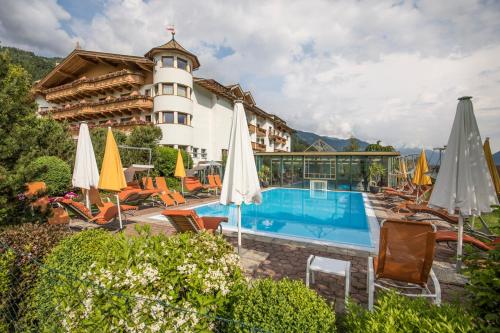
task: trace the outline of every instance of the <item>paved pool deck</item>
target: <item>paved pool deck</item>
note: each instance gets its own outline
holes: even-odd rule
[[[242,242],[244,249],[241,256],[241,263],[246,275],[251,278],[269,277],[274,279],[287,278],[305,281],[306,269],[306,262],[310,254],[343,260],[349,260],[351,264],[351,297],[357,302],[366,305],[368,298],[366,287],[368,252],[319,246],[275,238],[244,234]],[[437,247],[434,265],[434,269],[441,284],[443,301],[455,301],[465,297],[464,285],[465,281],[462,277],[454,273],[453,266],[455,250],[439,243]],[[128,216],[124,224],[124,234],[132,236],[138,233],[135,229],[137,225],[148,225],[154,235],[160,233],[170,235],[175,233],[174,227],[167,221],[161,221],[150,217],[160,214],[165,208],[158,207],[144,207]],[[316,283],[311,286],[329,301],[334,301],[337,311],[343,311],[344,289],[344,279],[321,273],[316,274]],[[387,218],[396,218],[399,216],[387,209],[385,202],[375,195],[368,194],[368,198],[379,222]],[[215,196],[206,198],[189,200],[187,204],[169,209],[185,209],[205,203],[218,201]],[[236,235],[232,232],[225,232],[224,235],[229,242],[236,246]],[[105,226],[110,230],[118,230],[119,226],[117,221]]]

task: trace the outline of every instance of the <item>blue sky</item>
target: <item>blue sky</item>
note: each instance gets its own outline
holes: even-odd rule
[[[250,90],[260,107],[283,118],[294,128],[344,138],[352,135],[368,141],[381,140],[389,145],[413,147],[432,147],[446,144],[459,96],[472,95],[479,126],[483,137],[490,136],[494,151],[500,150],[500,6],[500,2],[491,0],[421,1],[330,1],[324,0],[223,1],[117,0],[57,1],[3,0],[0,15],[0,40],[3,45],[11,45],[49,56],[66,56],[78,41],[84,49],[142,55],[154,46],[164,43],[170,38],[165,26],[175,24],[177,31],[176,39],[186,48],[198,55],[202,66],[194,75],[213,78],[224,84],[240,83],[245,90]]]

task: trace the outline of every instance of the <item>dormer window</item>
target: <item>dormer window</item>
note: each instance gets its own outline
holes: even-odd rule
[[[180,69],[187,70],[188,64],[187,60],[185,60],[181,58],[177,58],[177,67]]]
[[[174,67],[174,57],[172,56],[163,56],[162,59],[162,67]]]

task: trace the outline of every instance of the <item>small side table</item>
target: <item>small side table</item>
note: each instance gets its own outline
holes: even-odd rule
[[[314,277],[314,272],[321,272],[338,276],[345,277],[345,301],[347,301],[349,295],[350,285],[350,269],[351,265],[350,261],[339,260],[335,259],[322,257],[318,256],[310,255],[307,261],[306,276],[306,286],[310,287],[309,286],[311,276],[311,282],[315,284]]]

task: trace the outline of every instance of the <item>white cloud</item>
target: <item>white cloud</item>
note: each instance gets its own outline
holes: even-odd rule
[[[290,1],[284,0],[260,2],[252,1],[168,1],[110,0],[102,13],[96,14],[91,22],[70,20],[71,29],[86,49],[128,53],[140,55],[170,38],[164,26],[174,23],[178,32],[176,37],[185,47],[198,55],[202,65],[197,76],[213,77],[224,83],[242,82],[244,88],[251,90],[258,103],[269,112],[278,114],[296,128],[336,136],[354,135],[371,141],[380,139],[389,144],[412,146],[436,146],[446,143],[456,105],[456,98],[465,94],[473,96],[479,125],[483,135],[491,137],[494,150],[500,149],[500,66],[497,60],[500,56],[500,4],[493,1],[412,1],[400,3],[373,1],[358,2],[346,1]],[[45,22],[46,29],[58,30],[60,22],[69,18],[55,9],[53,22]],[[231,47],[234,53],[222,59],[216,59],[214,45]],[[47,37],[30,47],[58,50]],[[59,44],[70,43],[67,37]]]
[[[63,55],[73,48],[77,40],[71,38],[67,32],[62,29],[62,23],[70,20],[70,14],[57,4],[55,0],[41,1],[17,0],[11,1],[2,1],[0,13],[0,40],[3,45],[13,46],[34,51],[38,53],[53,55]]]

